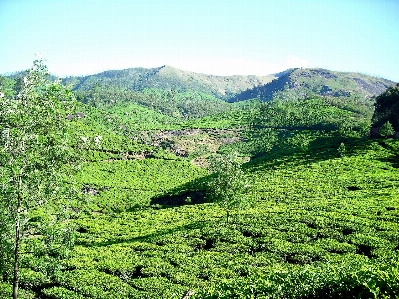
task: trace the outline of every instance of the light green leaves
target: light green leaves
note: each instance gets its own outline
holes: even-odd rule
[[[388,121],[381,126],[379,133],[381,136],[386,138],[390,137],[395,133],[392,124]]]
[[[0,274],[9,274],[11,256],[14,251],[15,271],[18,273],[19,245],[27,235],[47,235],[37,227],[31,227],[29,221],[31,212],[38,207],[44,205],[50,201],[64,199],[66,194],[71,195],[73,194],[64,187],[67,175],[66,170],[72,167],[65,167],[66,164],[70,165],[77,161],[79,157],[69,148],[66,132],[68,124],[66,116],[74,107],[74,99],[70,91],[57,82],[50,82],[47,68],[42,60],[37,60],[31,69],[27,71],[18,94],[4,93],[0,100],[0,176],[1,180],[0,197],[0,234],[2,253],[0,257]],[[19,287],[14,275],[15,293]],[[15,250],[11,249],[11,244],[15,244]],[[45,243],[46,238],[42,238]]]
[[[208,183],[208,187],[210,192],[210,198],[226,211],[227,215],[227,221],[228,223],[230,211],[236,208],[241,208],[246,206],[249,202],[249,192],[251,185],[249,181],[246,177],[241,167],[242,162],[236,154],[223,156],[217,156],[213,162],[212,160],[210,169],[213,171],[215,176],[213,180]]]

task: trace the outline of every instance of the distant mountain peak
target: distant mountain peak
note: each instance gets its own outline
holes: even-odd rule
[[[352,95],[369,98],[380,94],[395,83],[389,80],[356,73],[338,72],[320,68],[293,68],[268,76],[242,76],[238,75],[232,76],[216,76],[182,70],[169,65],[164,65],[154,68],[133,68],[122,70],[111,70],[90,76],[65,78],[65,81],[73,84],[76,90],[88,90],[96,84],[119,87],[136,91],[140,91],[147,88],[152,88],[168,90],[172,89],[179,92],[192,91],[204,93],[228,101],[239,101],[256,98],[266,101],[270,100],[274,97],[290,98],[294,97],[301,98],[316,94],[336,97]]]
[[[275,74],[277,78],[271,82],[240,93],[231,98],[230,101],[240,101],[255,98],[266,101],[276,98],[287,100],[294,99],[301,99],[315,95],[338,97],[344,97],[353,96],[363,98],[371,98],[380,94],[396,82],[385,79],[362,74],[360,73],[331,71],[323,68],[294,68]]]

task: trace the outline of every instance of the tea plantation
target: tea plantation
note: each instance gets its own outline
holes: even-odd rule
[[[80,197],[68,202],[53,202],[32,211],[28,221],[32,231],[50,221],[54,211],[65,210],[65,217],[57,223],[59,229],[70,233],[68,244],[51,245],[57,234],[55,229],[50,237],[32,234],[23,240],[20,275],[21,298],[65,299],[146,298],[182,298],[188,290],[191,298],[396,298],[399,294],[399,141],[390,138],[370,139],[366,136],[372,114],[319,98],[290,102],[277,102],[246,110],[238,106],[223,113],[190,120],[173,120],[154,112],[155,125],[143,124],[137,130],[132,122],[145,119],[152,112],[143,108],[138,109],[132,121],[126,111],[134,109],[134,105],[124,105],[107,110],[86,108],[87,118],[75,122],[72,134],[86,136],[89,141],[101,134],[101,142],[88,144],[80,150],[85,159],[80,170],[64,184],[80,190]],[[248,192],[251,204],[244,209],[231,209],[230,222],[226,222],[226,210],[210,200],[208,182],[214,178],[207,168],[207,161],[216,155],[235,153],[243,159],[242,169],[251,185]],[[195,155],[203,159],[203,166],[193,162],[192,147],[182,156],[175,148],[183,144],[189,140],[203,149]],[[11,285],[6,274],[0,286],[0,298],[8,298],[11,293]],[[165,121],[173,133],[159,129]],[[38,251],[36,246],[44,240],[46,250]],[[121,129],[119,121],[127,125]]]

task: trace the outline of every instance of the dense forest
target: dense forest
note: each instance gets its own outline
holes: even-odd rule
[[[398,298],[399,291],[399,143],[397,139],[399,130],[399,85],[387,80],[355,73],[334,72],[322,69],[293,69],[267,77],[246,76],[220,77],[185,72],[166,66],[154,69],[132,69],[106,72],[91,76],[59,79],[49,75],[43,61],[35,61],[33,67],[25,72],[0,78],[0,298],[78,299],[139,298]]]

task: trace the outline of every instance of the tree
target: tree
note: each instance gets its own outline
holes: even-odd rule
[[[218,156],[213,162],[212,160],[210,168],[214,173],[214,178],[208,184],[209,197],[213,202],[217,203],[220,207],[226,211],[226,223],[228,223],[232,209],[245,207],[249,202],[249,190],[250,186],[249,181],[241,168],[241,162],[237,155],[233,154],[234,155]]]
[[[4,77],[0,75],[0,96],[13,96],[15,92],[15,88],[16,82],[10,78]]]
[[[51,200],[62,200],[68,198],[68,188],[64,182],[66,171],[70,169],[75,156],[73,150],[68,144],[68,122],[65,116],[72,112],[74,104],[73,93],[60,84],[59,81],[49,82],[47,68],[42,60],[36,60],[32,68],[27,71],[23,81],[23,86],[15,97],[2,95],[0,102],[0,209],[1,214],[0,231],[1,236],[12,238],[1,242],[6,243],[8,250],[12,245],[12,263],[13,299],[18,298],[20,251],[21,242],[26,235],[30,211],[43,205]],[[7,266],[10,252],[0,254],[2,259],[1,266]],[[12,226],[14,233],[9,231]],[[2,275],[6,275],[4,270]]]
[[[388,121],[392,126],[395,131],[399,131],[399,83],[389,88],[375,99],[375,109],[372,120],[373,124],[373,128],[377,128],[381,126]]]
[[[346,152],[346,148],[344,143],[342,142],[341,142],[337,150],[340,156],[343,157],[345,156]]]
[[[394,132],[395,134],[392,124],[388,121],[381,126],[381,127],[379,131],[379,134],[383,137],[387,138],[393,136]]]

